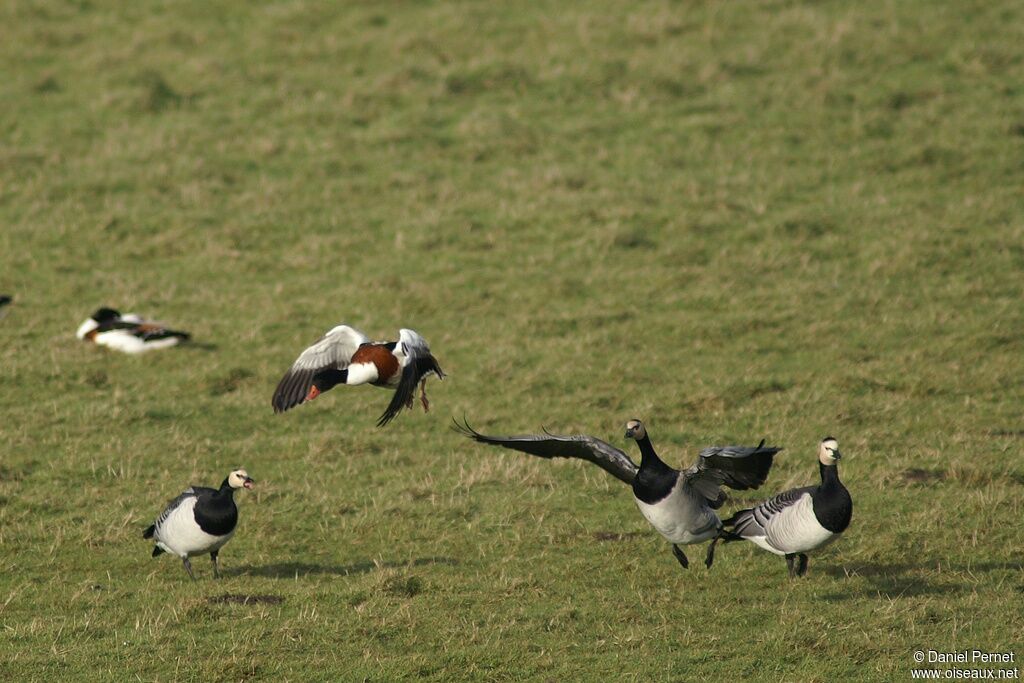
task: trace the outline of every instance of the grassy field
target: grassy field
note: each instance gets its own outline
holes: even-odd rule
[[[0,324],[0,676],[9,681],[201,680],[909,681],[915,649],[1024,651],[1021,559],[1024,421],[1024,7],[1018,2],[394,2],[390,3],[11,1],[0,6],[0,291],[17,297]],[[485,432],[587,432],[621,446],[624,420],[641,416],[666,461],[687,465],[703,444],[767,440],[786,447],[763,491],[733,497],[726,510],[816,477],[815,443],[831,432],[846,455],[840,470],[855,500],[854,523],[841,541],[812,558],[808,578],[790,582],[782,559],[737,543],[721,549],[714,569],[683,572],[619,483],[587,463],[543,462],[470,444],[448,428],[461,415]],[[410,325],[428,338],[450,379],[430,386],[433,411],[403,414],[385,430],[373,427],[389,396],[378,389],[341,389],[281,417],[268,404],[276,381],[303,347],[342,320],[384,339]],[[240,464],[259,482],[240,495],[240,532],[221,554],[222,581],[197,557],[194,584],[174,558],[151,559],[141,533],[168,500],[192,482],[214,485]],[[74,328],[100,304],[138,311],[190,330],[203,345],[132,359],[77,342]]]

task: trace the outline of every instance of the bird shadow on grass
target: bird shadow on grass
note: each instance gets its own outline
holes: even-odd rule
[[[206,351],[206,352],[218,350],[219,346],[217,344],[208,342],[201,342],[189,340],[188,342],[180,345],[179,348],[183,350]]]
[[[312,575],[325,575],[344,576],[365,574],[382,569],[395,569],[434,565],[458,566],[459,560],[447,557],[425,557],[407,561],[377,561],[365,560],[345,565],[334,566],[296,562],[278,563],[259,566],[244,566],[223,571],[224,576],[251,576],[280,579],[291,579]]]
[[[878,595],[889,598],[949,595],[970,591],[970,586],[965,583],[949,581],[943,582],[930,581],[917,573],[923,570],[935,569],[939,566],[935,561],[921,563],[908,562],[851,564],[844,566],[831,566],[823,568],[823,572],[837,579],[864,579],[867,584],[849,590],[824,596],[827,600],[839,600]],[[1024,567],[1022,562],[1000,561],[972,563],[968,565],[942,564],[943,574],[975,574],[996,571],[1021,571]]]

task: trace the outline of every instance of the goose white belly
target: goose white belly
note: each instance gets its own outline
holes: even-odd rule
[[[641,512],[654,528],[673,544],[693,544],[714,538],[721,527],[721,522],[715,512],[708,507],[705,499],[691,490],[683,478],[679,477],[676,484],[666,497],[652,504],[645,503],[636,497],[635,500]]]
[[[222,536],[212,535],[202,530],[195,519],[194,508],[197,500],[194,496],[185,500],[168,515],[155,529],[154,538],[158,546],[166,552],[179,557],[188,557],[210,553],[223,547],[233,536],[234,530]]]
[[[765,536],[756,536],[747,538],[764,549],[779,555],[805,552],[819,548],[834,540],[839,535],[821,526],[814,513],[812,497],[807,493],[797,503],[785,508],[775,515],[764,525],[767,532]]]

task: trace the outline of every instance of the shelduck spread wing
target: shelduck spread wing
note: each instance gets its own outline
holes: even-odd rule
[[[426,340],[413,330],[402,328],[394,352],[401,365],[401,375],[396,389],[388,406],[377,422],[377,426],[382,427],[389,423],[404,407],[412,405],[417,384],[426,381],[426,376],[432,373],[442,380],[446,376],[431,353]],[[424,391],[423,404],[426,410],[427,404]]]
[[[303,351],[280,381],[272,397],[272,405],[276,413],[283,412],[304,402],[316,374],[322,370],[333,369],[341,370],[348,367],[352,357],[360,346],[371,341],[363,332],[346,325],[339,325],[331,330],[315,343]]]

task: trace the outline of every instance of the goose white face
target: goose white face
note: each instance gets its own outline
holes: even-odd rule
[[[76,337],[81,340],[85,338],[87,334],[95,330],[99,327],[99,323],[92,318],[89,318],[80,325],[76,332]]]
[[[228,477],[228,482],[230,487],[236,489],[243,487],[249,489],[253,489],[254,480],[250,478],[245,469],[238,469],[231,472]]]
[[[642,421],[635,419],[631,419],[626,424],[626,428],[625,437],[637,440],[643,439],[646,435],[646,431]]]
[[[819,447],[819,461],[826,466],[834,465],[841,458],[841,454],[838,449],[838,442],[832,437],[826,437],[821,443]]]

